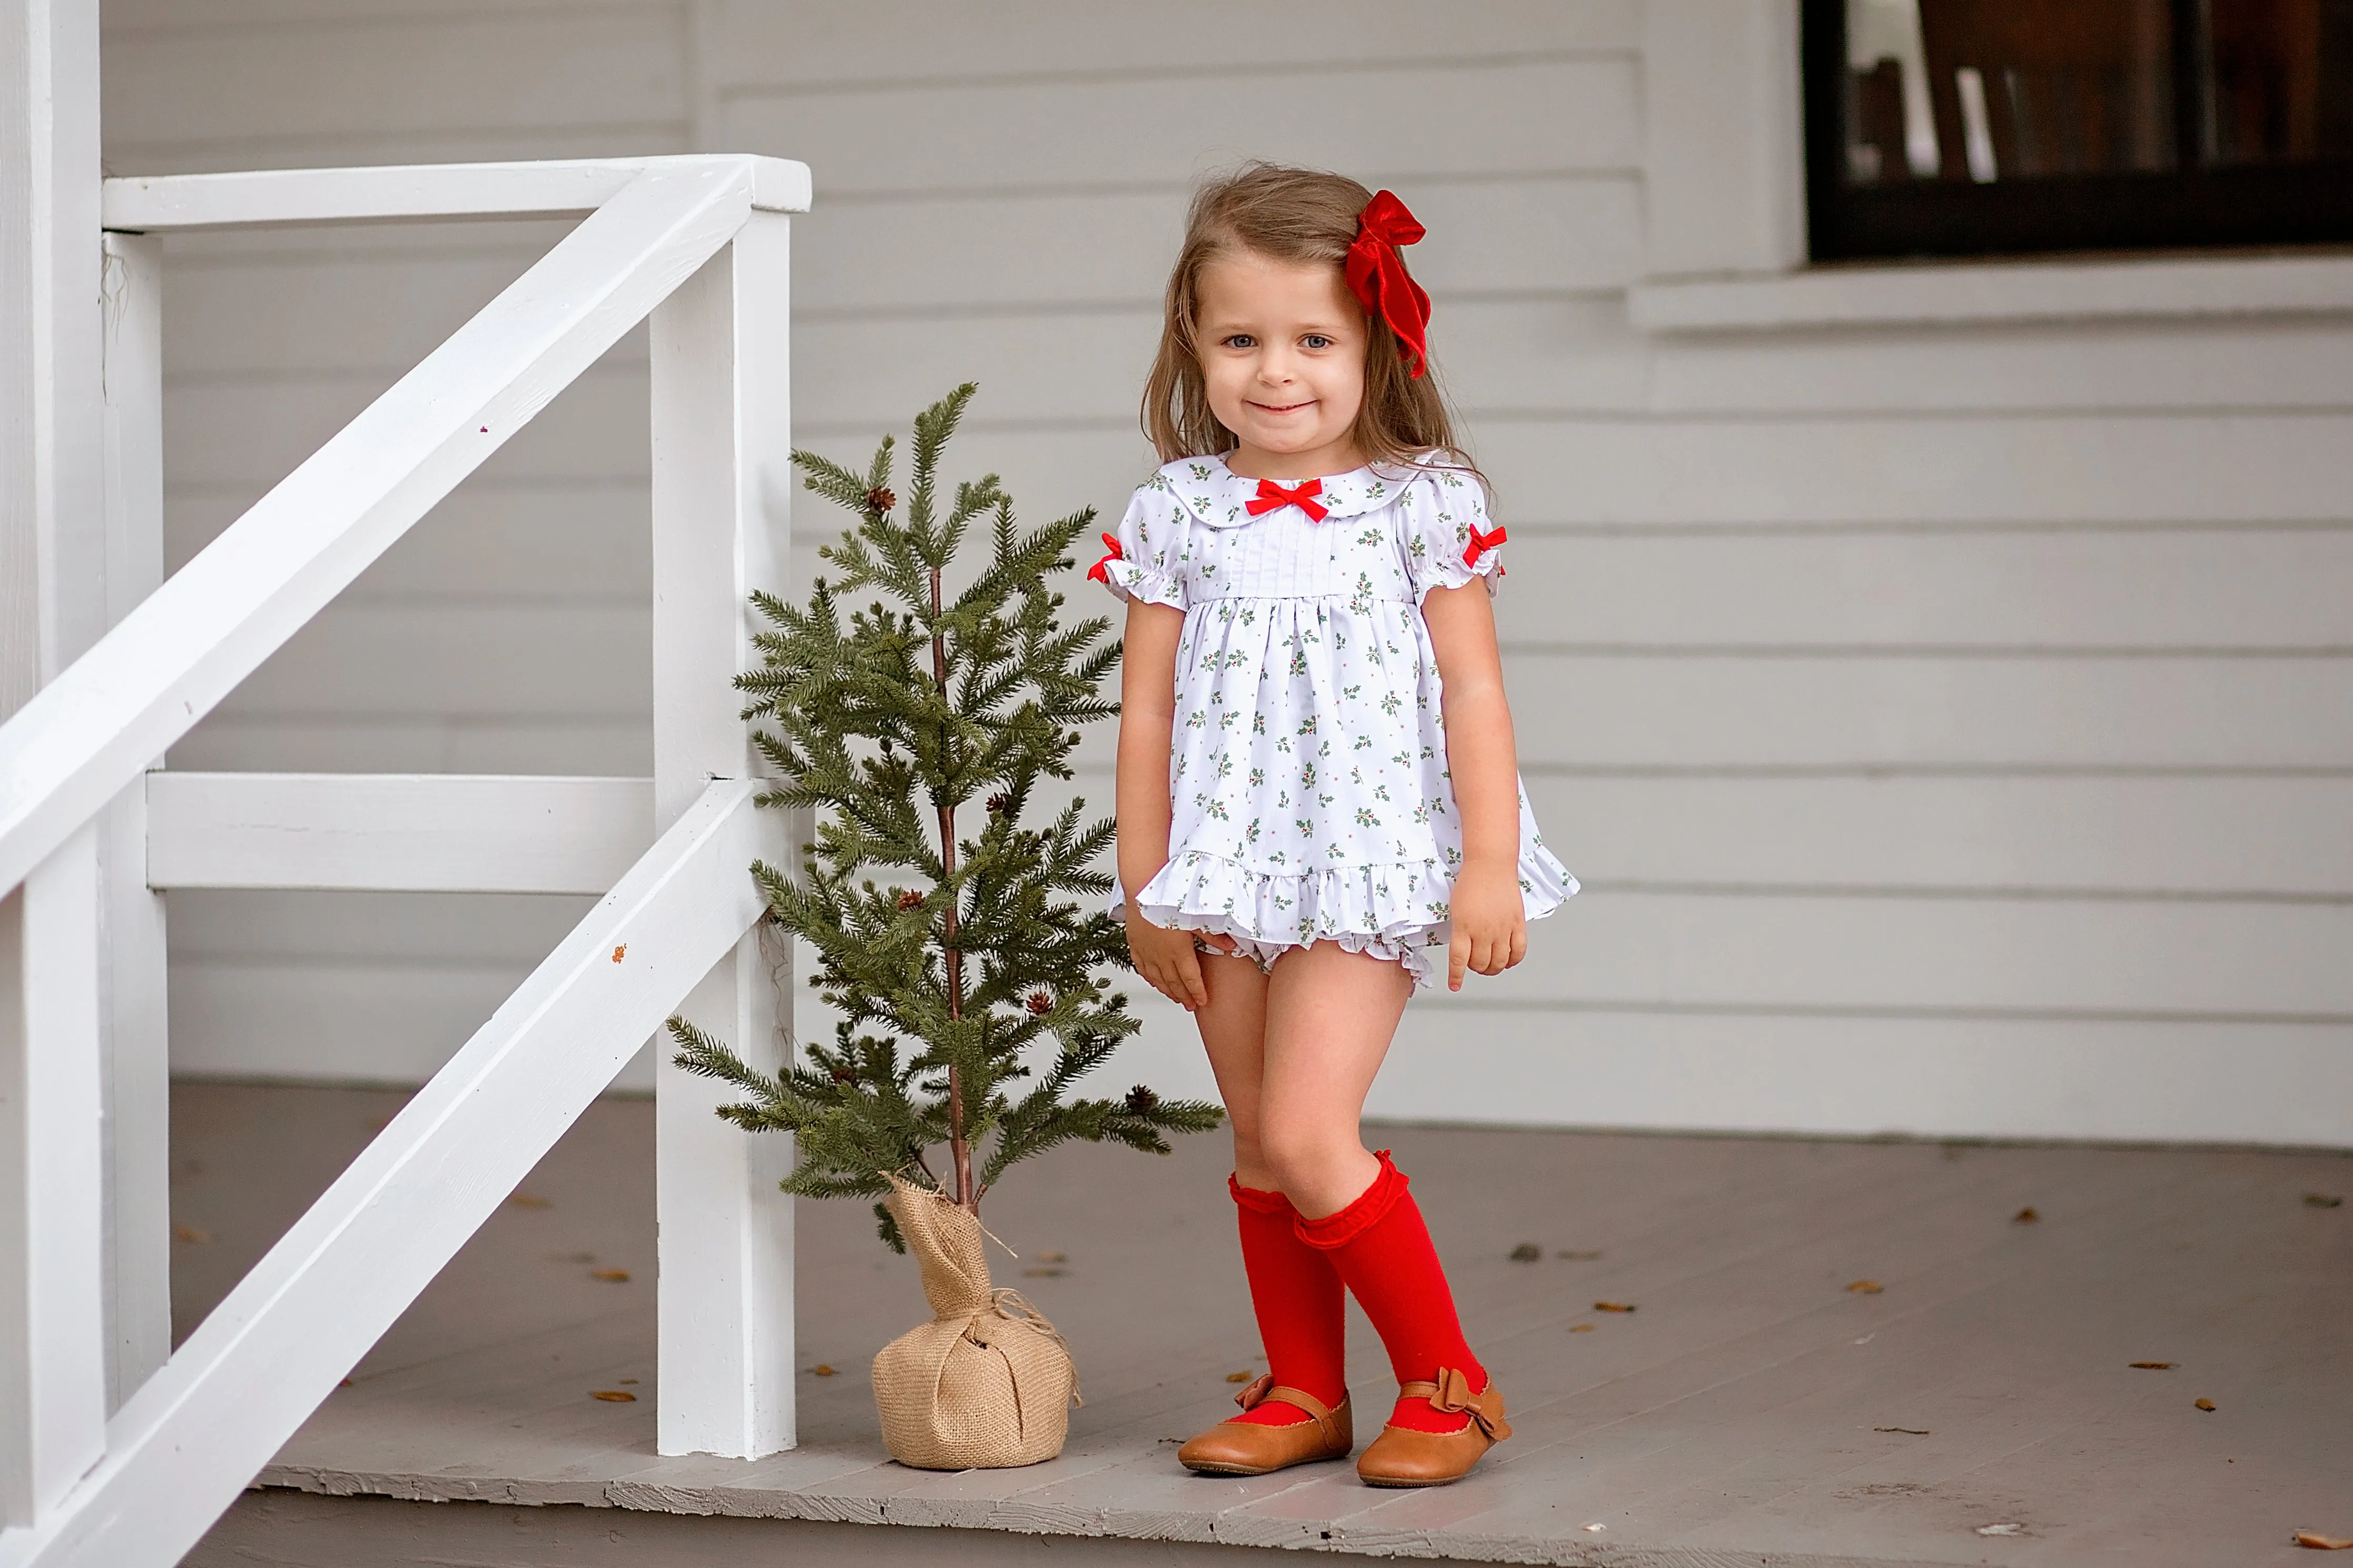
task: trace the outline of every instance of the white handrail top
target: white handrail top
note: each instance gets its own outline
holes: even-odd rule
[[[368,222],[409,218],[505,218],[582,216],[597,209],[649,168],[746,166],[751,170],[754,209],[786,212],[808,211],[812,190],[809,168],[797,161],[741,153],[586,160],[351,167],[111,178],[102,182],[101,223],[107,230],[149,231]]]

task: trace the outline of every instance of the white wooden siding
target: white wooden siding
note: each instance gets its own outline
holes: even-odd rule
[[[454,156],[734,149],[806,159],[818,198],[795,232],[797,439],[849,458],[961,378],[984,387],[956,461],[998,471],[1029,510],[1115,510],[1150,462],[1134,412],[1187,189],[1245,153],[1326,163],[1397,189],[1432,229],[1411,259],[1438,299],[1433,342],[1514,536],[1502,618],[1531,791],[1551,839],[1592,889],[1536,935],[1531,969],[1459,1002],[1417,1008],[1376,1101],[1388,1113],[1599,1123],[2353,1141],[2353,1001],[2341,980],[2353,892],[2353,342],[2348,317],[1648,334],[1628,323],[1625,289],[1646,275],[1640,0],[1428,8],[1410,0],[1191,6],[1182,23],[1071,1],[620,5],[536,0],[468,17],[428,0],[130,0],[109,7],[110,156],[115,172]],[[649,773],[644,340],[634,334],[173,754],[183,767]],[[557,227],[513,224],[173,241],[166,324],[169,523],[175,563],[543,248]],[[208,892],[174,893],[174,1052],[184,1069],[401,1079],[439,1061],[575,915],[570,900]],[[1155,1009],[1137,1068],[1204,1082],[1182,1019]],[[1200,43],[1247,24],[1265,65],[1226,68]],[[1108,797],[1097,747],[1078,787]]]

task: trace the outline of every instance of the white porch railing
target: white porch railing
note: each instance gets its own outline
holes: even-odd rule
[[[573,233],[155,591],[0,727],[0,921],[20,917],[21,992],[25,1138],[16,1226],[0,1226],[0,1268],[22,1279],[16,1357],[0,1370],[0,1567],[147,1568],[177,1561],[670,1014],[683,1010],[731,1040],[773,1041],[777,987],[758,949],[749,859],[786,858],[783,826],[751,807],[753,757],[729,679],[749,662],[748,590],[784,584],[789,535],[787,223],[809,196],[805,166],[744,155],[575,163],[287,172],[109,181],[108,537],[121,561],[160,563],[159,230],[424,217],[588,215]],[[638,320],[652,321],[655,776],[652,780],[164,774],[150,764]],[[155,1142],[164,1092],[162,916],[153,889],[175,886],[610,892],[169,1359],[166,1165]],[[710,1115],[713,1089],[663,1065],[658,1079],[660,1450],[756,1457],[792,1443],[791,1209],[775,1186],[788,1141],[748,1141]],[[114,1148],[99,1123],[111,1061]]]

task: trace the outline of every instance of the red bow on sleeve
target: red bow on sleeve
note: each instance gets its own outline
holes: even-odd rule
[[[1463,561],[1466,567],[1474,567],[1482,555],[1507,542],[1507,531],[1500,525],[1491,532],[1482,533],[1473,523],[1470,528],[1470,542],[1463,553]]]
[[[1359,230],[1345,257],[1345,270],[1347,283],[1368,315],[1383,318],[1410,354],[1410,377],[1420,377],[1427,364],[1426,331],[1430,313],[1430,295],[1409,275],[1398,248],[1422,239],[1427,231],[1391,191],[1377,192],[1360,215]]]
[[[1270,479],[1261,479],[1255,497],[1246,502],[1246,510],[1253,517],[1260,516],[1286,505],[1297,505],[1313,521],[1325,521],[1329,510],[1314,498],[1321,494],[1320,479],[1309,479],[1287,489]]]
[[[1109,551],[1087,574],[1088,579],[1109,585],[1108,567],[1113,561],[1124,561],[1124,550],[1116,535],[1105,532],[1100,536]]]

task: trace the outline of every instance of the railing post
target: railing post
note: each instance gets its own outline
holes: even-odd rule
[[[651,315],[654,710],[656,829],[664,828],[715,777],[744,777],[756,770],[733,678],[752,662],[749,591],[784,586],[789,541],[788,218],[755,210],[737,237]],[[791,1203],[776,1186],[793,1159],[788,1137],[744,1134],[711,1113],[726,1097],[716,1085],[675,1069],[666,1041],[657,1039],[657,1161],[659,1238],[659,1451],[759,1458],[794,1443],[794,1345]],[[755,930],[692,993],[681,1011],[733,1045],[748,1062],[773,1070],[785,1054],[777,1022],[790,994],[789,947]]]
[[[0,901],[0,994],[10,1001],[0,1025],[0,1519],[14,1524],[37,1523],[104,1453],[107,1407],[103,1289],[101,1093],[98,999],[99,905],[98,835],[94,825],[79,831],[39,866],[18,892]]]
[[[169,1102],[164,900],[147,882],[147,795],[142,783],[122,791],[99,820],[101,931],[100,1028],[105,1075],[110,1364],[109,1407],[115,1408],[164,1363],[170,1352]],[[117,623],[163,582],[161,404],[162,241],[153,236],[107,234],[103,270],[106,622]]]
[[[97,0],[24,0],[0,7],[0,718],[19,708],[104,628],[100,363]],[[104,1452],[106,1407],[99,982],[98,835],[85,826],[41,858],[18,889],[0,897],[0,1526],[37,1523]]]

